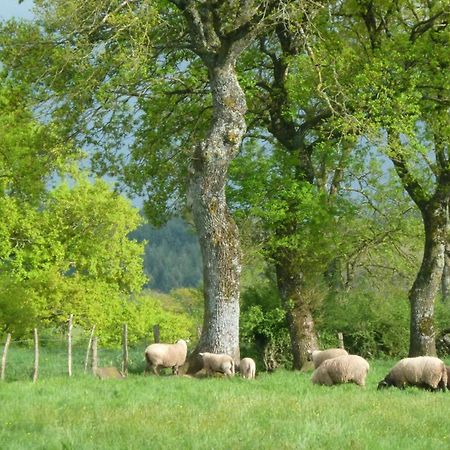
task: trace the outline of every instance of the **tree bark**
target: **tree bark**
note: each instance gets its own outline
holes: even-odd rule
[[[434,302],[439,290],[444,266],[444,259],[446,236],[445,205],[439,204],[433,207],[433,203],[429,203],[427,208],[422,209],[425,233],[425,243],[422,263],[409,295],[411,310],[409,356],[436,355],[435,334],[433,319],[434,315]]]
[[[229,164],[236,154],[246,129],[244,117],[246,110],[245,96],[238,82],[233,61],[226,60],[209,68],[209,77],[213,101],[214,114],[208,136],[196,147],[190,170],[190,177],[188,194],[199,239],[203,260],[203,272],[205,307],[203,327],[199,343],[189,362],[189,373],[193,373],[201,368],[197,356],[198,352],[226,353],[232,356],[235,360],[239,360],[239,281],[241,269],[241,257],[239,235],[237,227],[229,212],[226,201],[225,192]]]
[[[317,349],[318,345],[310,303],[304,294],[304,283],[303,276],[296,267],[292,267],[288,260],[281,260],[280,257],[276,268],[278,288],[287,315],[293,358],[293,368],[297,370],[301,369],[307,361],[309,352],[313,350]]]
[[[449,208],[449,204],[447,203],[445,208],[446,220],[445,244],[444,261],[444,265],[442,277],[441,282],[441,294],[442,302],[448,303],[450,299],[450,225]]]
[[[442,301],[445,303],[449,303],[450,297],[450,243],[447,242],[445,246],[444,261],[444,267],[441,282],[441,289]]]

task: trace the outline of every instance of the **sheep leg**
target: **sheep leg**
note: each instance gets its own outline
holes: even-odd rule
[[[154,374],[154,375],[159,376],[158,367],[159,366],[156,365],[152,366],[152,370]]]
[[[172,367],[172,373],[173,375],[177,375],[179,374],[179,370],[177,365],[176,365]]]

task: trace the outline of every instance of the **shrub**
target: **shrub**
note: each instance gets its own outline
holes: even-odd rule
[[[321,344],[329,344],[332,336],[336,336],[336,332],[342,332],[344,336],[344,343],[347,350],[367,357],[381,357],[386,356],[397,357],[408,354],[409,338],[409,304],[407,299],[399,294],[386,297],[379,293],[373,292],[364,292],[356,290],[348,293],[328,297],[321,306],[316,322],[317,329],[320,337],[325,339]]]

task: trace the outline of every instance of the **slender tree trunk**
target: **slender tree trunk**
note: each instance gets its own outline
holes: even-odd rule
[[[411,309],[410,341],[409,356],[436,355],[434,320],[434,302],[439,290],[443,272],[445,247],[446,240],[445,209],[442,205],[433,208],[429,207],[422,211],[425,231],[425,242],[424,253],[422,263],[414,283],[409,294]]]
[[[445,303],[449,303],[450,297],[450,243],[447,242],[445,246],[444,261],[444,267],[441,282],[441,287],[442,301]]]
[[[300,370],[307,361],[308,352],[317,349],[317,340],[311,308],[309,301],[305,298],[304,291],[304,281],[303,276],[297,268],[292,266],[288,260],[283,260],[279,259],[276,270],[278,287],[283,304],[286,310],[291,342],[293,357],[293,369]]]
[[[196,148],[190,170],[189,198],[198,235],[203,258],[203,269],[205,308],[203,327],[199,343],[190,360],[189,373],[195,372],[201,367],[196,356],[200,351],[230,354],[235,360],[239,360],[239,282],[241,267],[241,255],[238,229],[228,210],[225,194],[225,189],[229,164],[236,154],[246,129],[244,117],[246,110],[245,96],[237,80],[234,63],[227,62],[208,69],[213,100],[214,113],[211,127],[206,139]]]
[[[448,303],[450,299],[450,225],[449,208],[448,201],[445,208],[446,218],[445,246],[444,259],[444,267],[441,282],[441,293],[443,303]]]

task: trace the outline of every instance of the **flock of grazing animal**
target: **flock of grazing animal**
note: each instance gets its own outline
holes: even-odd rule
[[[446,367],[443,361],[436,357],[424,356],[401,359],[378,384],[378,389],[394,386],[401,389],[407,386],[413,386],[433,391],[450,389],[450,367]],[[364,387],[370,364],[363,358],[357,355],[348,354],[346,350],[338,348],[323,350],[316,350],[309,354],[315,369],[312,375],[312,383],[327,386],[351,382]],[[179,340],[174,344],[155,343],[148,346],[145,351],[145,357],[147,364],[145,372],[151,370],[155,375],[159,375],[159,368],[171,368],[174,375],[179,375],[179,368],[185,364],[187,355],[187,343],[183,340]],[[202,367],[207,375],[221,373],[227,376],[234,376],[236,369],[240,370],[241,378],[254,379],[256,374],[256,366],[253,358],[243,358],[237,368],[232,357],[226,354],[217,354],[204,352],[198,354],[202,361]],[[114,368],[99,368],[95,374],[101,378],[120,378],[120,373]]]
[[[443,361],[436,357],[420,356],[401,359],[378,384],[378,390],[392,386],[402,389],[408,386],[414,386],[433,391],[440,390],[444,391],[450,387],[450,367],[446,367]],[[364,387],[369,367],[368,362],[362,357],[355,355],[349,355],[345,349],[329,349],[324,351],[316,350],[311,355],[315,369],[312,376],[313,384],[331,385],[352,382]]]
[[[178,375],[180,366],[184,365],[187,355],[187,343],[183,340],[179,340],[174,344],[155,343],[148,346],[145,351],[145,357],[147,364],[146,372],[152,370],[155,375],[159,374],[159,368],[172,368],[173,375]],[[226,354],[218,354],[206,352],[198,354],[202,361],[202,367],[207,375],[211,375],[215,373],[221,373],[227,376],[234,376],[236,369],[235,363],[232,357]],[[253,359],[249,358],[243,358],[238,367],[242,377],[251,379],[255,378],[256,372],[256,365]]]

